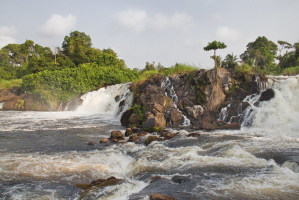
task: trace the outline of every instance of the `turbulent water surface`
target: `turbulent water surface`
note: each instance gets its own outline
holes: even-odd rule
[[[120,130],[124,133],[125,128],[120,126],[118,104],[114,97],[120,95],[120,99],[127,99],[126,103],[129,107],[128,85],[118,85],[83,95],[84,104],[75,112],[0,112],[0,199],[79,199],[81,189],[73,186],[78,183],[89,183],[93,180],[114,176],[123,180],[118,185],[110,186],[94,190],[87,199],[149,199],[150,193],[159,193],[173,196],[177,199],[299,199],[299,106],[298,102],[299,94],[298,76],[283,80],[275,78],[273,87],[275,92],[275,98],[267,102],[261,103],[259,107],[252,106],[250,112],[247,111],[242,129],[237,131],[219,131],[210,132],[196,131],[202,135],[198,138],[191,138],[186,136],[191,130],[172,131],[179,132],[179,136],[163,142],[154,142],[147,146],[140,144],[147,138],[144,136],[139,143],[129,143],[107,146],[97,142],[101,139],[110,136],[111,130]],[[180,183],[175,182],[173,177],[182,176],[186,180]],[[252,96],[245,99],[253,104],[256,98]],[[161,179],[150,182],[152,176],[161,176]],[[86,145],[90,141],[95,141],[95,146]]]

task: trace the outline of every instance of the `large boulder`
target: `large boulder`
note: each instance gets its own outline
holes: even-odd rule
[[[181,125],[183,121],[183,116],[179,110],[178,109],[174,109],[170,111],[170,118],[173,125],[178,126],[176,125]]]
[[[259,100],[260,101],[268,101],[272,99],[273,97],[274,99],[274,94],[275,96],[273,89],[268,89],[262,92],[260,97]]]
[[[121,131],[117,130],[113,130],[115,131],[111,131],[111,134],[110,139],[111,139],[114,140],[112,139],[121,140],[125,140],[125,139]]]

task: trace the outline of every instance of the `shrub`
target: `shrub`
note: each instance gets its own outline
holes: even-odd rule
[[[243,65],[237,65],[235,68],[235,72],[237,75],[252,74],[253,72],[253,71],[252,67],[245,63],[241,64]]]
[[[297,67],[292,67],[284,69],[282,73],[284,75],[289,75],[290,76],[299,74],[299,66],[295,66]]]
[[[0,89],[8,89],[14,87],[20,87],[22,82],[22,79],[14,79],[10,80],[0,80]]]

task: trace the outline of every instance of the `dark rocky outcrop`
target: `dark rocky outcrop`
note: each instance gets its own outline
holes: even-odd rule
[[[273,97],[274,99],[274,94],[275,96],[273,89],[268,89],[262,92],[260,97],[259,100],[260,101],[268,101],[272,99]]]
[[[152,193],[150,196],[150,200],[175,200],[175,198],[171,196],[167,196],[157,193]]]

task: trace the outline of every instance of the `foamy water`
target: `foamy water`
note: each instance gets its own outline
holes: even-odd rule
[[[81,189],[73,186],[78,183],[89,183],[93,180],[114,176],[122,180],[119,184],[93,190],[86,199],[149,199],[150,193],[160,193],[173,196],[177,199],[299,199],[299,175],[298,104],[296,100],[299,96],[298,85],[298,77],[278,81],[274,83],[275,98],[267,102],[263,102],[260,107],[254,107],[250,117],[252,121],[252,126],[233,131],[221,130],[212,132],[196,131],[202,135],[198,138],[187,138],[188,133],[195,130],[171,130],[171,132],[178,132],[178,136],[170,140],[154,142],[147,146],[137,143],[113,144],[109,146],[99,143],[100,139],[110,136],[110,131],[119,129],[124,133],[125,128],[119,125],[115,96],[121,95],[124,101],[127,87],[119,86],[103,90],[94,94],[87,94],[84,98],[85,102],[77,112],[0,112],[0,199],[79,199]],[[171,179],[177,175],[190,177],[180,184],[175,182]],[[152,176],[161,176],[160,180],[149,182]],[[84,108],[91,109],[97,112],[84,112]],[[95,141],[95,146],[86,145],[90,141]],[[103,104],[105,108],[92,108]],[[147,135],[140,139],[145,140]],[[98,101],[92,100],[99,97]]]

